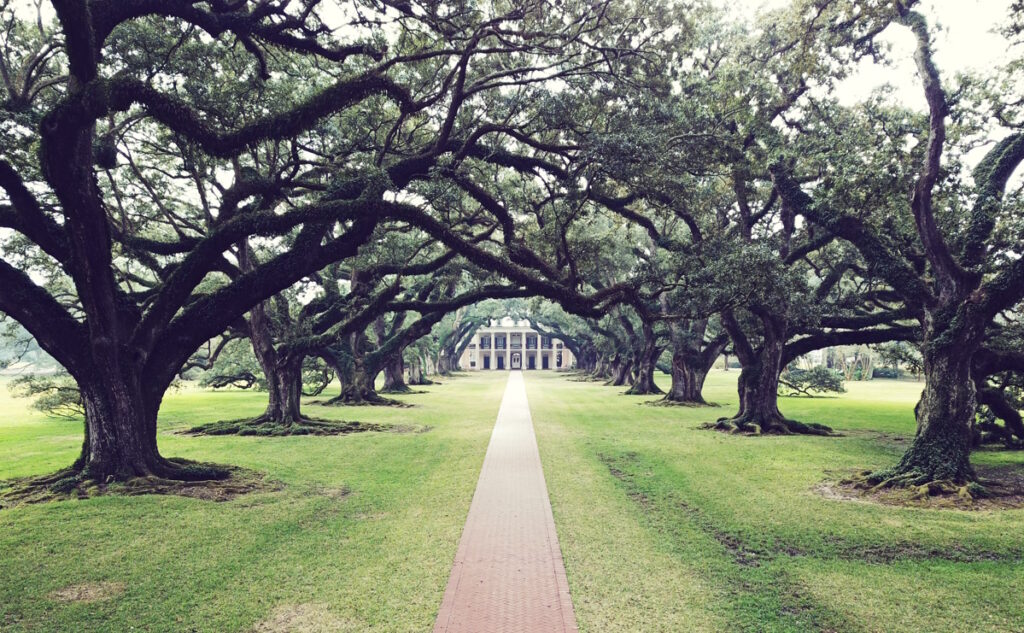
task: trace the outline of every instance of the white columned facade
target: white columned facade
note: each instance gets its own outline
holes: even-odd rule
[[[545,345],[545,335],[528,327],[528,322],[515,322],[507,317],[500,320],[492,320],[489,324],[478,329],[460,357],[459,366],[467,369],[486,370],[553,370],[567,369],[573,366],[575,359],[560,340],[551,336]],[[529,346],[529,338],[534,338],[534,347]],[[557,362],[559,354],[562,356],[562,364]],[[513,363],[514,358],[518,361]]]

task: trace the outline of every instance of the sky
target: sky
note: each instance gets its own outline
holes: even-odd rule
[[[957,72],[981,69],[1007,62],[1006,39],[992,31],[1008,17],[1011,0],[925,0],[917,7],[927,18],[933,34],[936,63],[944,77],[951,77]],[[892,26],[882,34],[882,39],[893,46],[890,56],[893,63],[891,67],[883,67],[865,59],[855,73],[837,88],[837,97],[847,105],[866,99],[874,89],[886,83],[895,87],[894,96],[905,106],[919,110],[925,109],[921,85],[916,75],[913,60],[914,41],[906,27]],[[791,0],[718,0],[721,5],[732,10],[736,16],[754,20],[758,11],[782,8],[789,4]]]

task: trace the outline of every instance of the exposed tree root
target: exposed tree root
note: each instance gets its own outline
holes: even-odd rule
[[[121,495],[132,496],[150,494],[175,495],[214,501],[226,501],[250,492],[276,490],[282,488],[279,483],[267,481],[263,475],[257,472],[236,467],[200,463],[173,457],[164,461],[177,466],[177,470],[167,472],[171,477],[153,475],[128,477],[122,480],[111,479],[100,481],[73,467],[46,476],[20,479],[0,482],[0,508],[21,505],[73,499],[82,499],[105,495]]]
[[[864,472],[848,481],[874,492],[886,489],[905,489],[918,498],[955,495],[966,501],[986,497],[990,495],[970,464],[969,450],[960,450],[960,445],[949,438],[918,435],[898,464],[888,469]]]
[[[624,392],[624,395],[660,395],[665,392],[656,386],[652,386],[646,388],[635,385]]]
[[[270,436],[274,437],[298,435],[341,435],[369,431],[380,431],[385,429],[383,425],[350,421],[340,421],[324,420],[304,417],[287,423],[264,416],[253,418],[215,422],[190,428],[182,433],[188,435],[229,435],[252,436]]]
[[[732,418],[721,418],[715,422],[705,423],[701,428],[721,431],[734,434],[755,435],[786,435],[795,434],[829,436],[838,435],[828,426],[816,423],[806,423],[777,416],[762,418],[757,418],[753,416],[743,415]]]
[[[385,394],[390,394],[413,395],[429,393],[428,391],[422,390],[415,390],[410,388],[407,386],[403,389],[393,389],[385,388],[381,389],[376,393]]]
[[[975,510],[982,509],[1010,509],[1024,506],[1024,479],[1019,473],[997,474],[997,478],[985,478],[977,477],[971,480],[938,479],[921,471],[899,472],[894,468],[882,471],[864,471],[844,478],[832,485],[839,494],[839,498],[872,501],[888,505]]]
[[[394,399],[382,397],[375,392],[371,394],[362,394],[358,395],[344,394],[335,397],[328,400],[314,403],[323,406],[388,406],[404,408],[412,407],[413,405]]]
[[[645,402],[642,404],[649,406],[680,407],[696,408],[707,407],[712,408],[719,407],[719,404],[702,400],[698,401],[692,400],[679,400],[669,399],[667,396],[660,399]]]
[[[911,499],[926,499],[930,497],[949,496],[953,495],[966,502],[990,497],[997,493],[995,489],[999,487],[998,482],[975,479],[966,479],[938,478],[933,474],[916,469],[903,472],[896,468],[879,471],[865,471],[840,482],[873,493],[889,490],[905,490]]]

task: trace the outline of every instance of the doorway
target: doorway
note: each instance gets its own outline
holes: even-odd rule
[[[490,369],[490,359],[491,361],[490,355],[487,355],[483,356],[483,369],[488,370]]]
[[[501,355],[497,356],[497,369],[500,370],[504,369],[504,355]]]
[[[518,353],[513,353],[511,357],[511,369],[521,369],[521,355]]]

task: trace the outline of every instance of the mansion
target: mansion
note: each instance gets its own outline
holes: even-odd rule
[[[559,339],[544,335],[531,328],[527,321],[515,321],[508,316],[498,321],[492,319],[489,325],[479,328],[459,359],[459,367],[465,370],[567,369],[573,366],[575,359],[572,353]]]

